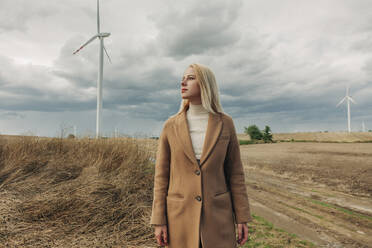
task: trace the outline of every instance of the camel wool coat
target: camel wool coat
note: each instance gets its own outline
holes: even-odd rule
[[[200,238],[203,248],[237,248],[235,224],[248,222],[252,221],[245,181],[244,172],[241,160],[239,143],[232,118],[225,113],[209,114],[207,127],[199,165],[193,149],[186,115],[187,107],[182,112],[167,119],[163,125],[163,129],[160,136],[156,155],[153,199],[150,225],[162,225],[167,224],[168,230],[168,248],[198,248]]]

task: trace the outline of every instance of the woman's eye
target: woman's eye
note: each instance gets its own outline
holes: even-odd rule
[[[195,78],[191,77],[188,77],[187,80],[193,80]],[[183,81],[185,79],[180,80]]]

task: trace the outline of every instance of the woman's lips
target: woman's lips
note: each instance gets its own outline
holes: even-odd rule
[[[187,89],[182,89],[182,93],[183,92],[187,91]]]

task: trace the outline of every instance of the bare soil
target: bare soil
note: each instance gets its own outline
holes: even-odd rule
[[[241,155],[245,168],[247,186],[252,212],[263,217],[278,227],[295,234],[301,238],[312,242],[321,247],[372,247],[372,144],[366,143],[297,143],[292,143],[241,145]]]

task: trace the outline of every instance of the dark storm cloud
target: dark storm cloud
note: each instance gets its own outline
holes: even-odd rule
[[[48,99],[40,99],[34,98],[36,99],[29,99],[27,100],[14,102],[14,103],[5,101],[2,108],[5,109],[15,111],[29,111],[52,112],[62,112],[67,110],[76,112],[85,110],[89,110],[94,109],[96,105],[95,101],[86,102],[70,101],[69,100],[52,98]]]
[[[0,83],[1,87],[0,96],[0,109],[4,110],[21,111],[42,111],[49,112],[71,110],[75,111],[91,109],[95,107],[95,98],[87,99],[85,102],[78,98],[78,95],[74,88],[69,86],[69,82],[62,82],[55,78],[49,69],[43,66],[33,65],[16,65],[13,60],[0,56],[0,68],[2,68],[0,75]]]
[[[10,59],[0,55],[0,66],[1,70],[0,75],[0,81],[2,96],[0,99],[2,109],[6,102],[15,102],[24,98],[33,97],[31,96],[39,97],[44,94],[41,85],[48,82],[51,78],[48,74],[46,68],[41,66],[25,65],[19,66],[14,64],[14,61]],[[8,94],[10,99],[6,99]],[[44,91],[45,93],[48,91]]]

